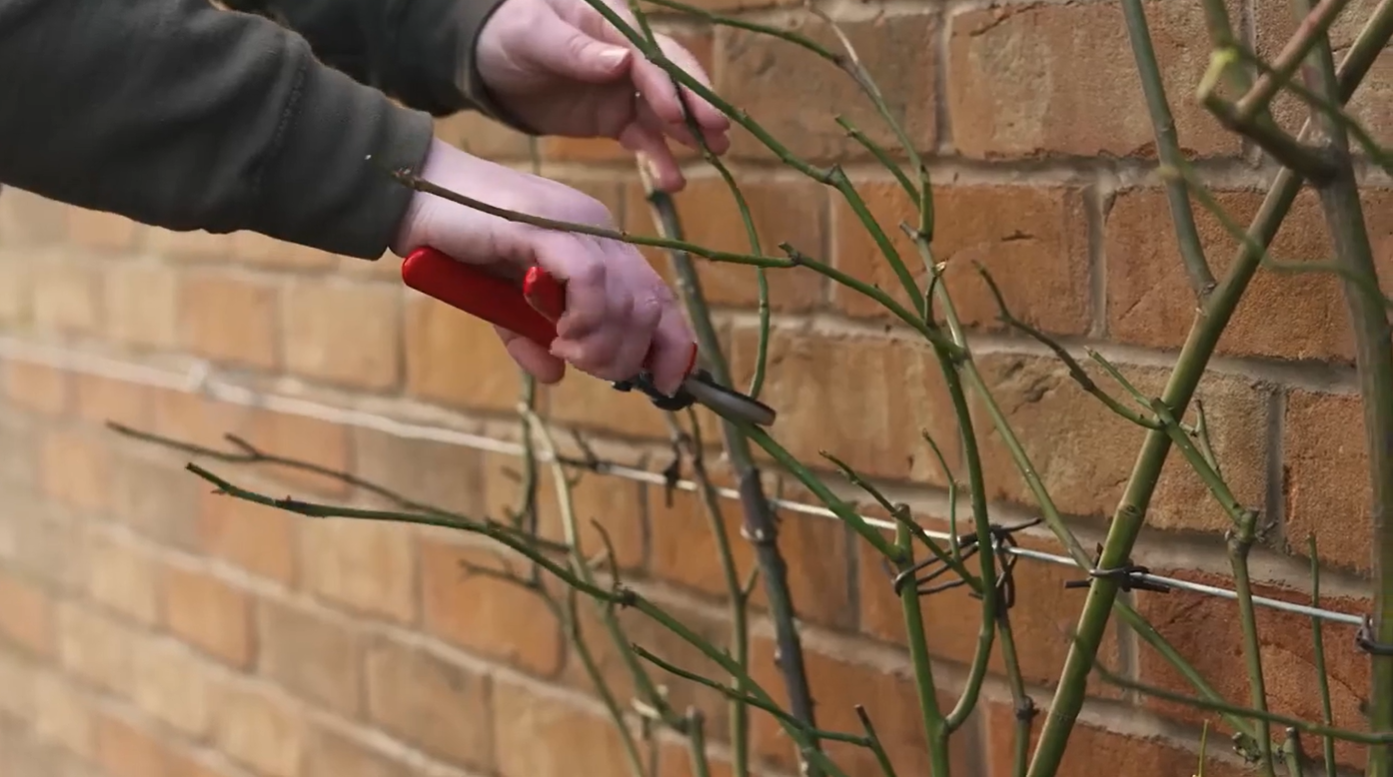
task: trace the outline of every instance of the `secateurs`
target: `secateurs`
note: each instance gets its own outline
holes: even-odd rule
[[[557,336],[555,323],[565,311],[565,288],[563,283],[536,265],[528,270],[520,287],[473,265],[455,260],[437,249],[424,247],[411,252],[403,262],[401,272],[404,283],[409,287],[472,315],[526,337],[546,349]],[[680,410],[699,402],[724,417],[764,426],[772,425],[777,415],[773,409],[749,396],[717,384],[708,371],[694,367],[695,353],[686,378],[675,396],[667,397],[656,389],[647,370],[628,380],[613,383],[614,388],[623,391],[637,390],[648,396],[655,406],[666,410]]]

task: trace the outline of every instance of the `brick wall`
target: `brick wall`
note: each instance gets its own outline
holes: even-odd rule
[[[315,522],[213,496],[181,467],[186,457],[112,434],[105,419],[212,445],[234,432],[276,454],[301,457],[470,514],[498,517],[516,500],[515,459],[455,445],[419,441],[16,359],[0,362],[0,774],[27,777],[395,777],[402,775],[624,775],[622,752],[559,625],[536,595],[460,569],[492,558],[478,543],[454,534],[367,523]],[[1099,347],[1145,388],[1160,386],[1193,313],[1154,169],[1151,135],[1117,3],[1100,1],[984,9],[975,4],[839,5],[847,30],[922,149],[933,152],[940,257],[990,266],[1018,315],[1074,345]],[[57,205],[12,189],[0,196],[0,335],[176,371],[196,356],[239,384],[500,438],[514,436],[519,380],[488,328],[401,288],[393,257],[367,264],[245,235],[175,234]],[[1333,278],[1262,274],[1255,281],[1202,388],[1224,469],[1239,497],[1277,520],[1253,564],[1267,594],[1301,601],[1306,534],[1319,538],[1333,607],[1364,612],[1369,533],[1350,331]],[[951,440],[952,421],[925,347],[891,329],[875,309],[803,271],[771,273],[774,325],[766,399],[781,411],[776,437],[810,464],[826,448],[916,506],[926,526],[945,527],[943,478],[917,438],[921,426]],[[897,605],[872,551],[830,520],[786,511],[782,538],[822,725],[854,731],[853,704],[866,703],[903,775],[927,773]],[[984,369],[1054,495],[1090,548],[1119,497],[1142,436],[1081,392],[1043,349],[1001,330],[986,290],[967,271],[951,277],[963,316],[973,324]],[[904,207],[893,184],[830,120],[838,110],[888,144],[870,108],[838,73],[796,49],[742,32],[683,25],[682,37],[710,62],[719,89],[807,158],[842,162],[879,215],[897,218]],[[615,559],[635,585],[714,637],[728,629],[710,533],[695,499],[630,481],[589,476],[577,487],[578,512],[603,521],[615,541]],[[1095,685],[1062,774],[1173,777],[1193,770],[1201,715]],[[1183,142],[1240,222],[1254,212],[1271,171],[1186,98],[1208,59],[1197,5],[1155,1],[1147,6]],[[732,153],[767,246],[789,239],[856,275],[896,286],[840,199],[777,166],[742,132]],[[1178,459],[1170,464],[1136,558],[1162,573],[1225,586],[1224,516]],[[666,425],[643,402],[577,374],[541,397],[545,416],[581,428],[604,455],[663,466]],[[1134,595],[1139,609],[1233,701],[1247,698],[1234,608],[1224,600],[1180,592]],[[1083,599],[1066,568],[1027,560],[1017,566],[1023,671],[1043,706]],[[602,198],[630,230],[653,231],[629,157],[608,142],[540,140],[544,172]],[[1302,617],[1264,611],[1261,624],[1274,709],[1318,718],[1308,625]],[[955,776],[1005,777],[1013,723],[1005,685],[994,679],[953,752]],[[749,375],[755,345],[753,271],[708,265],[701,270],[737,372]],[[977,603],[957,591],[925,600],[944,698],[958,690],[977,634]],[[700,173],[678,202],[691,239],[714,247],[743,249],[739,219],[718,179]],[[1369,675],[1344,626],[1326,627],[1337,723],[1359,725]],[[277,467],[217,465],[218,472],[272,491],[342,503],[366,498],[339,483]],[[440,134],[481,155],[528,166],[527,140],[467,116],[441,123]],[[995,434],[984,433],[984,459],[998,521],[1030,516],[1028,494]],[[1115,623],[1101,653],[1109,665],[1151,684],[1184,689],[1178,675]],[[1314,199],[1305,192],[1276,243],[1283,259],[1320,258],[1329,245]],[[1292,26],[1284,3],[1254,0],[1240,10],[1263,48],[1276,50]],[[1393,257],[1393,194],[1371,181],[1364,198],[1380,262]],[[754,750],[774,773],[793,769],[788,744],[767,717],[755,718]],[[1354,101],[1374,130],[1388,126],[1386,66]],[[726,714],[718,698],[677,683],[673,701],[707,709],[719,762]],[[695,658],[648,622],[631,618],[634,640],[696,667]],[[755,674],[775,687],[770,627],[761,614],[754,624]],[[1233,247],[1212,218],[1200,224],[1220,271]],[[664,740],[663,777],[686,773],[681,743]],[[627,689],[619,656],[598,642],[602,672]],[[707,5],[767,17],[796,13],[735,0]],[[853,774],[872,774],[871,761],[837,750]],[[1025,534],[1026,548],[1058,550],[1046,533]],[[1242,773],[1222,757],[1205,774]],[[557,527],[550,489],[542,523]],[[1341,761],[1358,766],[1362,753],[1342,747]]]

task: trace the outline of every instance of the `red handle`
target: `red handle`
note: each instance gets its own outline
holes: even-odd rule
[[[555,324],[565,310],[565,285],[538,266],[530,267],[521,288],[474,265],[457,261],[435,248],[423,247],[411,252],[403,262],[401,272],[404,283],[409,287],[477,317],[526,337],[547,349],[557,336]]]
[[[555,324],[565,311],[565,284],[537,265],[528,269],[521,288],[474,265],[458,261],[435,248],[423,247],[412,251],[403,261],[401,273],[405,285],[463,311],[528,338],[548,350],[557,336]],[[699,350],[693,343],[685,374],[690,374],[695,365]]]

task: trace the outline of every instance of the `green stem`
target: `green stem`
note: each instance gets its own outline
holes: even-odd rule
[[[1313,654],[1315,669],[1322,709],[1322,722],[1327,725],[1333,724],[1333,712],[1326,658],[1324,648],[1322,618],[1312,617]],[[1313,533],[1308,536],[1308,552],[1310,560],[1312,584],[1312,607],[1320,608],[1320,564],[1315,535]],[[1323,753],[1326,775],[1336,775],[1336,757],[1333,738],[1326,735],[1323,739]]]
[[[1033,719],[1038,712],[1033,701],[1026,691],[1008,610],[1003,610],[996,621],[1001,635],[1002,656],[1013,704],[1015,722],[1012,755],[1011,777],[1024,777],[1028,766],[1030,737]]]
[[[1282,748],[1282,756],[1288,772],[1289,777],[1304,777],[1304,758],[1299,737],[1299,732],[1289,727],[1286,731],[1286,736]]]
[[[882,777],[897,777],[895,769],[882,743],[864,706],[857,704],[855,709],[865,731],[869,746],[876,758],[882,772]]]
[[[708,524],[716,542],[718,557],[730,601],[730,618],[732,626],[731,646],[735,661],[743,668],[749,669],[749,650],[747,601],[735,562],[718,495],[706,471],[699,417],[689,408],[688,417],[692,429],[688,452],[693,470],[693,480],[697,483]],[[736,777],[747,777],[749,770],[749,737],[748,708],[743,698],[747,692],[737,677],[732,679],[739,696],[731,698],[731,743],[733,767]],[[669,413],[670,423],[674,429],[674,436],[681,438],[680,429]]]
[[[926,744],[929,750],[930,772],[934,777],[949,777],[950,769],[947,722],[939,706],[931,659],[927,647],[919,592],[911,582],[902,587],[899,595],[905,622]],[[896,544],[903,560],[899,567],[902,573],[913,566],[913,546],[911,533],[902,525],[897,527]]]
[[[1341,740],[1370,745],[1393,743],[1393,733],[1376,734],[1331,727],[1272,712],[1264,712],[1221,701],[1197,699],[1161,688],[1143,684],[1118,675],[1099,666],[1096,671],[1109,684],[1156,698],[1201,709],[1223,712],[1240,717],[1265,720],[1270,723],[1286,726],[1308,734],[1322,736],[1329,735]]]
[[[1333,22],[1347,5],[1348,0],[1321,0],[1317,7],[1301,21],[1296,32],[1284,47],[1274,65],[1261,74],[1251,90],[1236,102],[1236,119],[1244,122],[1252,120],[1258,111],[1267,109],[1273,96],[1284,86],[1294,85],[1292,79],[1319,36],[1324,36]]]
[[[553,612],[566,627],[573,646],[587,675],[619,732],[624,746],[626,758],[635,777],[645,777],[646,772],[637,743],[626,721],[621,708],[614,696],[583,636],[579,625],[578,588],[567,588],[567,606],[563,608],[553,603]]]
[[[1050,777],[1056,774],[1083,700],[1082,688],[1094,664],[1118,590],[1115,582],[1101,579],[1091,585],[1076,632],[1079,637],[1072,643],[1029,773],[1030,777]],[[1181,414],[1190,401],[1224,330],[1259,265],[1261,255],[1246,244],[1240,248],[1225,278],[1206,300],[1191,329],[1162,398],[1167,406]],[[1171,439],[1165,431],[1153,430],[1147,434],[1118,509],[1113,517],[1099,563],[1103,567],[1114,566],[1129,557],[1163,468]],[[1347,101],[1393,33],[1393,2],[1384,0],[1359,36],[1340,69],[1340,100]],[[1301,178],[1288,169],[1277,175],[1248,232],[1256,244],[1267,248],[1303,185]],[[1384,661],[1383,674],[1375,667],[1375,688],[1393,687],[1393,661]],[[1378,595],[1393,609],[1393,592]],[[1393,694],[1389,694],[1388,715],[1393,721]],[[1393,633],[1393,616],[1382,621]],[[1309,120],[1300,135],[1305,136],[1310,128]]]
[[[1182,158],[1174,121],[1166,96],[1162,78],[1141,0],[1123,0],[1122,7],[1126,26],[1152,125],[1159,158],[1163,164],[1172,164]],[[1166,189],[1168,202],[1183,264],[1195,293],[1202,299],[1212,290],[1216,282],[1204,253],[1191,205],[1183,187],[1168,183]]]
[[[699,709],[691,708],[687,714],[688,725],[687,725],[693,777],[711,777],[709,759],[706,752],[705,727],[705,721],[704,716]]]
[[[1248,560],[1254,538],[1256,512],[1249,510],[1234,530],[1230,532],[1228,551],[1232,568],[1243,636],[1245,661],[1249,679],[1251,707],[1263,712],[1267,712],[1267,698],[1261,652],[1262,647],[1258,633]],[[1269,777],[1275,777],[1270,726],[1266,720],[1259,719],[1257,737],[1263,771]]]
[[[1393,502],[1393,341],[1393,332],[1386,308],[1357,285],[1344,283],[1344,295],[1355,339],[1355,353],[1364,417],[1374,537],[1373,574],[1375,582],[1375,640],[1386,643],[1393,642]],[[1322,207],[1335,250],[1336,260],[1358,275],[1378,277],[1346,135],[1332,116],[1322,113],[1323,129],[1336,158],[1336,174],[1328,186],[1319,190]],[[1372,655],[1372,674],[1369,725],[1374,731],[1393,732],[1393,655]],[[1311,90],[1328,99],[1341,97],[1341,86],[1327,35],[1318,36],[1304,73]],[[1366,774],[1370,777],[1393,777],[1393,750],[1383,744],[1370,750]],[[1310,14],[1310,3],[1306,0],[1292,0],[1293,10]]]

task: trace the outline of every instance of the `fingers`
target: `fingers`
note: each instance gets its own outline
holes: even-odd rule
[[[679,191],[685,186],[686,180],[676,159],[664,138],[661,129],[655,128],[640,121],[630,123],[620,134],[619,141],[623,147],[636,153],[649,168],[655,184],[660,190],[671,193]]]
[[[534,23],[529,33],[535,43],[528,46],[528,52],[538,65],[556,74],[573,78],[586,83],[605,84],[627,76],[636,57],[635,53],[629,46],[597,39],[553,13],[542,16]]]
[[[552,343],[551,354],[588,373],[607,380],[620,381],[632,378],[647,367],[662,371],[658,388],[671,394],[676,391],[685,375],[694,341],[672,295],[659,276],[631,245],[567,235],[558,239],[539,239],[537,260],[544,268],[567,281],[567,311],[557,323],[557,339]]]
[[[518,366],[545,384],[555,384],[564,377],[566,362],[549,353],[546,349],[529,339],[503,328],[495,326],[495,330],[502,341],[508,353]]]
[[[653,111],[666,125],[685,126],[684,109],[671,75],[660,66],[640,58],[632,67],[632,79],[638,91]],[[682,91],[687,107],[698,126],[702,129],[714,151],[717,144],[724,142],[724,135],[730,125],[729,119],[708,101],[696,95],[689,87],[683,86]],[[691,53],[671,38],[659,34],[657,40],[662,51],[672,63],[709,89],[713,86],[710,78]]]

